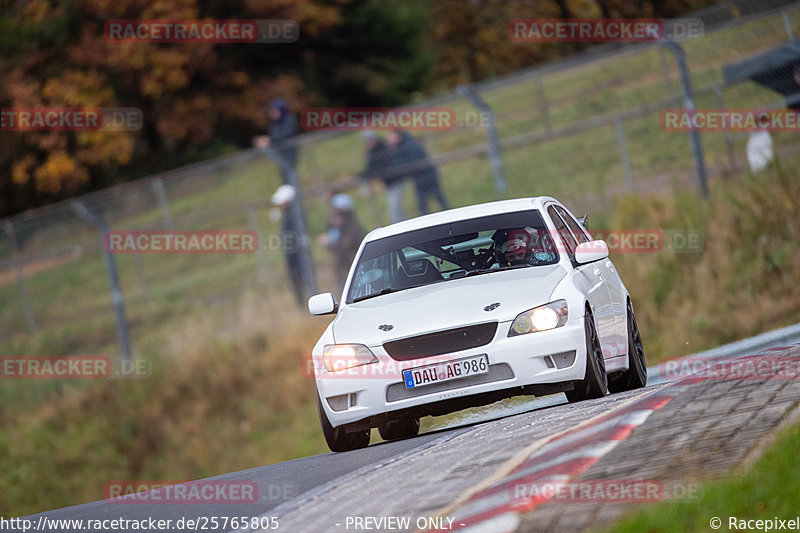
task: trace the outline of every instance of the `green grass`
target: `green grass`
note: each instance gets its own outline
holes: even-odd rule
[[[681,502],[664,503],[633,513],[609,530],[621,533],[636,533],[644,531],[659,533],[694,531],[711,531],[710,520],[715,516],[723,522],[720,531],[732,531],[738,528],[729,527],[729,518],[734,517],[739,520],[778,519],[786,520],[796,519],[800,505],[800,478],[796,474],[800,469],[800,456],[797,452],[797,443],[800,439],[800,425],[795,425],[783,430],[774,444],[753,464],[746,471],[728,476],[705,484],[700,492],[699,501],[689,503]]]

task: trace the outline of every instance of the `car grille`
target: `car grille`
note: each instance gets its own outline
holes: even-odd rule
[[[383,343],[383,347],[392,358],[399,361],[403,361],[451,353],[482,346],[490,343],[494,337],[498,326],[497,322],[474,325],[462,327]]]

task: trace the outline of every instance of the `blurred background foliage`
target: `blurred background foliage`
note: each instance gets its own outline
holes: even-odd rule
[[[277,95],[288,99],[295,110],[308,105],[351,106],[395,106],[456,85],[498,76],[575,52],[587,44],[517,44],[508,39],[508,22],[515,17],[676,17],[712,4],[714,0],[652,0],[633,3],[620,0],[405,0],[298,0],[217,2],[197,0],[31,0],[0,0],[0,107],[134,107],[143,111],[144,125],[141,131],[51,132],[3,133],[0,145],[0,217],[86,192],[248,147],[252,136],[263,132],[268,124],[266,103]],[[104,22],[114,19],[293,19],[299,23],[301,38],[293,44],[241,44],[110,42],[103,35]]]

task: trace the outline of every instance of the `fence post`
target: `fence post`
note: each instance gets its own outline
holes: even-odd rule
[[[148,304],[152,304],[152,299],[149,293],[146,277],[144,269],[144,264],[141,255],[137,253],[133,255],[134,264],[137,274],[137,280],[141,298]]]
[[[480,111],[486,114],[489,120],[487,131],[487,135],[489,150],[489,157],[497,191],[501,197],[505,196],[506,185],[504,179],[504,173],[500,147],[496,127],[496,120],[492,108],[469,86],[461,85],[457,87],[457,91],[462,95]]]
[[[694,111],[695,107],[689,70],[684,49],[678,43],[667,40],[661,42],[675,55],[680,74],[681,86],[685,111],[690,113]],[[700,192],[707,199],[709,194],[705,166],[704,155],[699,131],[692,129],[689,132],[690,144],[692,151],[696,169],[696,178]]]
[[[308,236],[305,219],[305,212],[298,175],[295,170],[271,145],[261,150],[279,164],[289,183],[295,189],[295,198],[289,205],[288,214],[297,233],[299,258],[301,267],[301,274],[308,297],[317,293],[316,282],[313,261],[310,249],[310,240]]]
[[[163,221],[167,230],[172,231],[174,230],[174,224],[169,207],[165,189],[161,178],[157,178],[151,182],[161,213]]]
[[[662,47],[658,47],[659,54],[663,73],[666,90],[667,98],[671,101],[673,106],[677,106],[677,97],[674,95],[672,83],[666,56]]]
[[[257,267],[258,271],[257,278],[258,283],[265,285],[267,282],[269,277],[269,273],[265,255],[265,244],[260,230],[256,213],[254,208],[252,205],[248,205],[245,209],[249,225],[252,231],[256,232],[258,243],[258,247],[256,251]]]
[[[632,172],[622,123],[621,119],[619,115],[615,115],[614,119],[614,123],[620,156],[626,180],[627,187],[629,192],[633,192],[634,188]]]
[[[552,129],[552,125],[548,102],[543,87],[542,78],[538,76],[534,78],[537,92],[537,96],[540,112],[542,113],[545,124],[545,131],[549,133]]]
[[[9,242],[9,246],[14,267],[22,305],[26,321],[28,328],[31,332],[35,331],[37,327],[32,310],[28,291],[25,283],[23,266],[20,257],[16,233],[10,220],[6,220],[3,225]]]
[[[105,222],[96,214],[91,211],[80,201],[73,201],[69,206],[81,217],[92,225],[99,231],[100,245],[105,260],[115,314],[117,335],[122,357],[127,361],[131,361],[131,352],[128,325],[126,317],[123,298],[119,283],[119,279],[115,260],[105,245],[105,234],[110,230]]]
[[[788,14],[784,9],[780,9],[780,13],[783,20],[785,29],[789,40],[793,40],[793,33],[790,19],[789,19]]]
[[[734,169],[736,164],[733,149],[733,142],[731,133],[729,127],[724,127],[724,135],[726,144],[729,167],[732,171]],[[713,90],[716,96],[717,104],[720,109],[725,109],[725,104],[721,89],[719,85],[714,85]]]

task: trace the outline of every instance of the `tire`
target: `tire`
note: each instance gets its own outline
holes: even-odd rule
[[[389,421],[378,426],[379,433],[382,438],[387,441],[418,436],[420,427],[420,418],[397,418]]]
[[[583,379],[575,382],[574,389],[565,393],[569,402],[574,402],[603,397],[608,393],[608,380],[602,351],[592,315],[587,312],[585,320],[586,353],[587,357],[585,374]]]
[[[613,381],[609,383],[609,389],[615,393],[641,388],[645,386],[647,381],[647,369],[643,346],[640,334],[630,301],[627,302],[627,310],[628,348],[629,368],[623,374]]]
[[[347,426],[332,427],[323,409],[319,395],[317,393],[317,405],[319,417],[325,439],[327,444],[331,451],[336,452],[344,452],[364,448],[368,446],[370,441],[370,429],[346,432]]]

